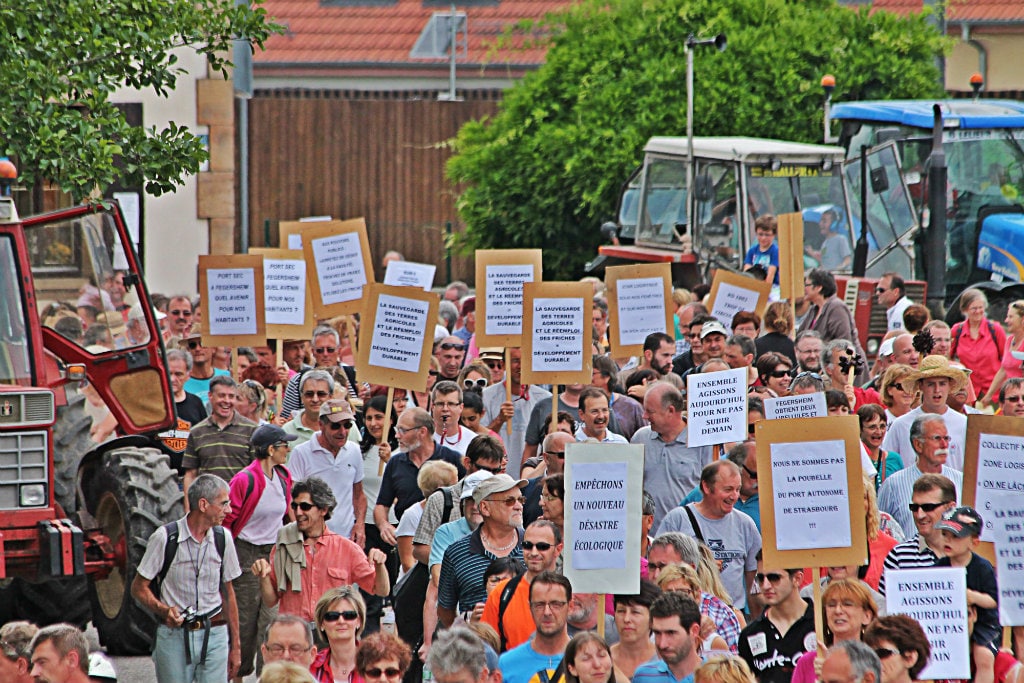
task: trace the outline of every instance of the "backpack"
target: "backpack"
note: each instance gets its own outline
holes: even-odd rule
[[[285,481],[285,477],[288,473],[286,469],[280,465],[275,465],[273,469],[278,474],[279,482],[286,501],[288,498],[287,486]],[[241,471],[244,471],[247,477],[247,486],[244,498],[247,500],[254,490],[255,480],[254,474],[247,469]]]
[[[952,334],[953,333],[951,345],[950,357],[954,359],[957,355],[958,341],[964,329],[964,321],[961,321],[953,326]],[[996,348],[998,355],[999,351],[998,342],[996,338],[995,326],[991,320],[986,319],[990,334],[990,336]]]
[[[179,533],[178,522],[174,521],[164,525],[167,535],[167,541],[165,546],[163,563],[161,569],[151,582],[151,590],[156,597],[160,599],[162,584],[172,564],[178,548]],[[222,526],[214,526],[212,530],[214,537],[215,547],[221,560],[220,571],[221,584],[223,585],[224,564],[223,560],[226,546],[226,532]]]
[[[507,652],[507,638],[504,629],[503,619],[506,611],[523,577],[521,573],[508,580],[499,598],[497,622],[498,626],[498,632],[500,639],[500,652]]]

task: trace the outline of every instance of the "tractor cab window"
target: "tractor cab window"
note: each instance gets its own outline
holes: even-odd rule
[[[682,248],[682,238],[687,234],[686,200],[687,196],[686,185],[687,173],[685,160],[649,156],[644,169],[643,191],[640,198],[637,231],[637,241]]]
[[[697,159],[694,181],[694,192],[696,203],[696,239],[695,244],[699,244],[699,251],[709,262],[713,260],[738,268],[742,261],[740,237],[741,211],[745,210],[739,198],[739,185],[736,163],[725,161]]]
[[[0,236],[0,385],[32,386],[30,358],[30,344],[22,300],[19,294],[21,290],[13,242],[10,236]]]

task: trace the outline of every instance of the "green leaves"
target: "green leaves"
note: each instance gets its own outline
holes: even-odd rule
[[[466,123],[452,144],[457,153],[448,163],[448,175],[461,191],[456,207],[467,228],[455,241],[459,248],[544,247],[546,278],[577,277],[600,243],[599,225],[613,217],[621,185],[640,161],[643,144],[653,135],[684,135],[686,130],[685,39],[691,33],[703,38],[726,32],[729,46],[725,53],[703,48],[695,52],[695,134],[700,135],[745,135],[820,142],[823,94],[818,84],[825,72],[837,76],[836,100],[935,96],[941,93],[934,57],[950,46],[920,17],[903,19],[881,12],[870,15],[837,6],[833,0],[586,0],[523,31],[530,36],[546,35],[549,46],[545,65],[506,92],[498,113],[486,121]]]
[[[128,127],[121,112],[108,98],[121,86],[147,90],[166,97],[173,91],[182,72],[175,49],[193,49],[206,57],[212,69],[225,74],[233,38],[245,38],[257,47],[281,27],[268,22],[263,8],[237,6],[230,0],[76,0],[70,3],[53,0],[21,0],[0,7],[0,53],[0,139],[5,153],[15,157],[23,178],[45,177],[81,201],[97,188],[104,190],[119,177],[114,160],[123,159],[125,184],[140,184],[155,195],[173,190],[188,173],[195,173],[206,154],[198,140],[185,129],[173,125],[162,131]]]

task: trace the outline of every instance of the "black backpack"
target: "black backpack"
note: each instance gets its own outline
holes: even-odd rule
[[[164,525],[167,535],[167,541],[165,546],[163,564],[161,569],[151,582],[151,590],[156,597],[160,599],[162,584],[172,564],[178,548],[179,534],[178,521]],[[212,528],[216,550],[221,561],[220,571],[221,585],[223,581],[224,564],[223,560],[226,546],[226,532],[222,526],[216,526]]]

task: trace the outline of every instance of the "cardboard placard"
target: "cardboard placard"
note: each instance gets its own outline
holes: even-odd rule
[[[808,394],[803,394],[774,398],[765,398],[763,402],[765,410],[764,419],[785,419],[819,417],[828,417],[827,406],[824,392],[815,392]]]
[[[356,360],[357,371],[360,381],[402,388],[412,391],[424,391],[427,385],[433,337],[428,331],[433,329],[433,321],[437,320],[439,297],[436,293],[422,292],[416,288],[391,286],[375,283],[367,286]]]
[[[667,263],[608,266],[605,277],[607,298],[610,317],[608,335],[612,357],[642,356],[644,340],[649,334],[659,332],[672,334],[674,326],[673,320],[674,306],[670,306],[672,292],[671,265]]]
[[[720,321],[727,328],[731,328],[732,320],[735,314],[741,311],[753,311],[763,319],[771,289],[771,282],[756,279],[752,277],[718,269],[715,274],[709,296],[709,307],[711,315]]]
[[[363,306],[364,288],[375,280],[365,222],[363,217],[345,221],[303,222],[301,231],[303,252],[307,265],[315,314],[320,318],[330,318],[344,314],[359,313]]]
[[[991,516],[994,523],[990,534],[995,540],[996,559],[995,566],[998,578],[998,603],[1000,624],[1004,626],[1017,626],[1024,625],[1024,496],[1017,494],[1004,493],[994,496],[995,502]],[[982,514],[983,519],[988,527],[989,516]]]
[[[622,445],[582,442],[567,444],[565,466],[565,540],[563,573],[572,582],[573,590],[583,593],[604,593],[637,594],[640,588],[640,546],[644,450],[642,445]]]
[[[862,500],[864,483],[860,456],[859,421],[856,416],[759,421],[755,425],[764,562],[767,567],[794,568],[867,564],[866,520]]]
[[[478,347],[522,347],[524,334],[523,285],[528,282],[540,282],[543,276],[542,259],[542,249],[512,249],[508,250],[476,250],[476,343]]]
[[[969,415],[964,461],[962,503],[977,508],[984,521],[981,538],[986,544],[994,541],[996,504],[1002,500],[1001,494],[1012,493],[1023,497],[1024,491],[1024,421],[1017,417],[988,415]],[[994,556],[994,549],[988,548],[989,553],[983,556],[990,558]],[[983,554],[980,546],[978,552]]]
[[[203,344],[207,346],[262,346],[266,344],[266,334],[263,291],[264,285],[262,255],[200,255],[198,261],[201,298],[204,307]]]
[[[388,285],[399,286],[410,286],[420,288],[427,292],[432,290],[437,265],[417,263],[406,261],[390,261],[387,265],[385,272],[383,283]]]
[[[592,378],[591,316],[593,288],[588,282],[530,282],[523,285],[523,306],[522,362],[521,381],[525,384],[560,384],[589,383]]]
[[[249,253],[262,256],[264,265],[264,300],[267,339],[307,339],[316,325],[313,312],[305,259],[301,250],[252,248]]]
[[[789,213],[777,215],[778,228],[780,295],[783,300],[793,301],[804,294],[804,227],[801,213]]]
[[[967,616],[966,571],[961,567],[931,567],[922,569],[887,570],[885,576],[887,614],[904,614],[916,619],[923,628],[931,646],[931,656],[928,663],[915,680],[970,679],[969,641]]]
[[[309,224],[301,221],[282,221],[278,223],[279,231],[279,248],[288,250],[303,251],[301,231]]]
[[[747,406],[747,368],[741,368],[714,372],[687,375],[688,416],[687,433],[687,445],[691,448],[746,440],[748,436]]]

